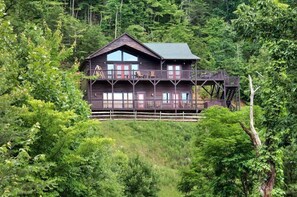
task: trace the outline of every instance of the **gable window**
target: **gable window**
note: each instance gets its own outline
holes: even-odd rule
[[[168,78],[171,79],[180,79],[181,77],[181,66],[179,65],[169,65],[167,66],[167,70]]]
[[[107,57],[107,61],[124,61],[129,62],[138,61],[138,57],[133,55],[126,52],[120,51],[122,50],[118,50],[108,54]]]
[[[163,93],[163,98],[162,96],[163,100],[163,103],[170,103],[170,93]]]
[[[118,51],[113,52],[107,55],[107,61],[121,61],[122,59],[122,51],[118,50]]]
[[[138,61],[138,57],[135,56],[125,52],[123,52],[123,61]]]

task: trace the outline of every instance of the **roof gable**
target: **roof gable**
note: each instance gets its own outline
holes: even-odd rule
[[[160,59],[160,56],[150,49],[127,34],[125,33],[102,48],[98,50],[89,56],[88,55],[87,59],[91,59],[95,57],[114,50],[119,48],[123,46],[127,46],[139,51],[140,51],[150,56]]]
[[[145,47],[146,46],[156,53],[164,59],[168,59],[169,60],[173,59],[190,60],[199,60],[200,58],[193,54],[192,53],[188,45],[189,44],[183,43],[144,43]]]

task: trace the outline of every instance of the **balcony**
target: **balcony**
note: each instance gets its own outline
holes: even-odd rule
[[[159,111],[172,111],[170,110],[184,111],[201,110],[209,107],[214,105],[225,106],[225,103],[223,99],[208,100],[188,99],[190,100],[173,99],[169,99],[165,100],[157,98],[155,99],[147,99],[147,98],[140,100],[136,98],[134,99],[92,99],[92,110],[124,110],[129,111],[133,110],[142,111],[150,111],[154,110]]]
[[[239,77],[232,77],[228,76],[226,72],[222,70],[217,71],[197,70],[140,70],[108,70],[96,69],[88,70],[88,76],[95,76],[95,80],[196,80],[200,81],[207,80],[226,81],[226,85],[239,85]]]

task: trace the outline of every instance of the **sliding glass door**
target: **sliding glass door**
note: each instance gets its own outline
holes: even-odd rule
[[[103,108],[107,108],[124,109],[122,108],[128,109],[132,109],[133,107],[133,93],[129,93],[128,92],[124,93],[114,93],[112,96],[112,93],[103,93]],[[113,103],[113,107],[112,105]]]

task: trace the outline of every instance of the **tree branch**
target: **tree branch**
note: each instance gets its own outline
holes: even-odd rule
[[[7,15],[8,16],[7,12],[16,4],[16,1],[13,1],[9,4],[11,5],[6,6],[6,8],[4,12],[5,14],[0,18],[4,19]]]

